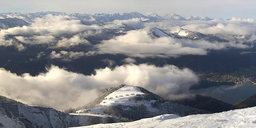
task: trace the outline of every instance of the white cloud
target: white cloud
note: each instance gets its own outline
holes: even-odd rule
[[[53,43],[55,41],[55,37],[54,37],[50,35],[42,35],[36,36],[38,35],[34,35],[32,36],[27,36],[29,37],[21,36],[16,36],[15,38],[21,42],[28,44],[46,44]]]
[[[175,66],[171,65],[167,65],[163,67],[156,67],[152,65],[142,64],[138,65],[128,64],[130,65],[126,65],[118,67],[117,67],[112,70],[110,68],[100,69],[96,70],[96,74],[93,78],[97,81],[103,81],[106,83],[113,84],[111,85],[116,85],[124,83],[130,85],[134,85],[143,87],[150,90],[151,91],[161,95],[166,95],[179,93],[183,93],[187,92],[190,86],[198,82],[198,77],[190,70],[186,68],[184,69],[180,69]]]
[[[0,30],[0,37],[1,43],[0,45],[5,46],[9,46],[14,45],[12,40],[5,37],[9,35],[10,35],[14,36],[17,40],[25,44],[45,44],[58,45],[55,47],[68,47],[81,44],[88,44],[88,42],[85,38],[86,36],[96,34],[94,33],[99,33],[99,30],[96,31],[95,29],[99,29],[101,28],[97,25],[89,25],[89,26],[81,24],[80,20],[78,20],[73,17],[71,17],[67,15],[60,15],[54,16],[49,14],[44,17],[40,18],[35,18],[35,19],[31,24],[31,25],[19,27],[15,27],[7,29],[4,29]],[[72,37],[69,38],[65,37],[68,35]]]
[[[79,35],[74,35],[73,37],[69,38],[63,38],[57,42],[56,47],[67,47],[76,46],[82,44],[89,44],[89,42],[85,39]]]
[[[130,57],[126,58],[122,61],[129,64],[131,63],[131,64],[136,62],[136,60],[132,58],[128,58]]]
[[[72,19],[68,16],[64,16],[60,15],[58,16],[48,15],[44,16],[46,17],[40,18],[36,18],[33,23],[29,26],[26,26],[10,28],[5,30],[2,30],[3,33],[14,35],[33,35],[37,34],[42,35],[48,35],[48,34],[53,36],[60,35],[66,33],[75,33],[80,32],[86,29],[86,26],[81,24],[79,20]]]
[[[133,19],[123,20],[115,20],[112,22],[113,26],[120,26],[118,27],[124,26],[128,26],[134,28],[140,28],[144,26],[143,22],[148,21],[148,19],[140,18],[131,18]]]
[[[150,37],[146,30],[133,30],[128,32],[127,33],[127,34],[120,36],[116,37],[113,39],[108,40],[104,41],[100,44],[97,47],[101,53],[124,54],[131,56],[140,57],[163,56],[174,56],[190,54],[194,54],[205,55],[206,51],[204,49],[188,47],[184,47],[179,43],[174,41],[173,39],[165,37],[154,39]]]
[[[26,45],[23,44],[48,44],[52,48],[67,48],[84,44],[90,44],[87,39],[102,39],[102,37],[108,37],[117,35],[124,32],[124,26],[130,26],[139,30],[134,30],[126,32],[126,34],[115,37],[109,40],[105,40],[100,44],[96,45],[97,52],[101,54],[107,53],[112,54],[124,54],[133,57],[178,57],[184,55],[206,55],[209,50],[217,50],[229,48],[248,48],[249,45],[243,43],[252,42],[256,39],[256,23],[254,19],[250,19],[234,18],[227,20],[195,21],[180,21],[176,20],[171,22],[167,20],[149,23],[143,22],[149,19],[139,18],[133,18],[126,20],[115,20],[111,22],[102,23],[101,26],[96,24],[88,25],[84,25],[75,16],[69,15],[59,15],[55,16],[51,15],[46,15],[45,17],[35,18],[31,25],[0,30],[0,46],[15,46],[20,50],[24,50]],[[216,41],[209,41],[198,38],[185,38],[190,36],[190,32],[194,33],[198,32],[204,34],[210,34],[210,38],[216,36]],[[164,31],[159,38],[153,37],[150,28],[159,28]],[[180,35],[179,39],[174,36],[168,37],[168,34],[175,34]],[[226,42],[218,42],[218,39],[228,40]],[[104,32],[106,29],[106,36]],[[110,35],[109,32],[113,32]],[[9,38],[8,35],[12,35]]]
[[[19,76],[3,69],[0,70],[0,78],[2,82],[0,84],[0,91],[2,95],[15,99],[19,100],[26,103],[34,105],[42,105],[54,107],[60,109],[65,109],[70,107],[74,107],[81,106],[87,103],[96,98],[97,88],[95,84],[89,84],[89,81],[87,81],[87,78],[80,74],[72,73],[64,70],[57,67],[51,67],[47,73],[36,76],[31,76],[25,73],[23,76]]]
[[[51,52],[50,57],[52,59],[61,59],[65,61],[69,61],[77,59],[83,56],[89,55],[87,54],[89,53],[82,52],[68,51],[63,51],[63,50],[59,52],[53,51]]]
[[[181,39],[177,39],[169,37],[164,37],[154,38],[150,36],[150,33],[148,29],[141,29],[139,30],[135,30],[129,31],[124,35],[118,36],[112,39],[108,40],[102,41],[102,43],[96,46],[98,48],[99,52],[99,53],[122,54],[123,54],[134,57],[177,57],[183,55],[206,55],[208,50],[216,50],[223,49],[228,47],[241,48],[247,48],[247,46],[246,45],[234,42],[211,42],[204,40],[197,40]]]
[[[192,23],[182,26],[181,27],[188,30],[198,32],[205,34],[216,34],[235,35],[248,35],[255,34],[256,30],[252,28],[256,27],[256,22],[253,21],[255,20],[249,19],[234,18],[230,20],[218,20],[208,21],[196,23]]]
[[[109,59],[104,59],[101,61],[105,63],[109,66],[113,66],[117,63],[113,60]]]
[[[1,95],[9,97],[29,104],[50,106],[59,109],[66,109],[72,107],[77,107],[82,106],[96,98],[98,90],[101,89],[116,86],[122,84],[126,84],[139,86],[144,87],[154,92],[163,96],[167,96],[170,94],[185,93],[191,85],[198,82],[198,77],[190,70],[186,68],[184,69],[180,69],[176,67],[171,65],[167,65],[163,67],[156,67],[152,65],[143,64],[139,65],[129,65],[125,65],[117,67],[113,69],[107,68],[94,70],[97,72],[93,75],[84,75],[66,71],[66,70],[53,66],[45,73],[40,74],[36,76],[32,76],[28,74],[24,74],[21,76],[19,76],[3,69],[0,69],[0,91]]]
[[[231,21],[238,22],[246,22],[251,23],[255,22],[255,19],[251,18],[241,18],[233,17],[229,20]]]

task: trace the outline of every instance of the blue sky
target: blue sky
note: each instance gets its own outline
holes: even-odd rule
[[[27,12],[50,11],[70,12],[91,13],[99,13],[103,12],[107,13],[124,12],[131,12],[136,11],[144,13],[151,12],[157,13],[159,14],[176,13],[184,16],[188,16],[192,15],[197,16],[205,16],[221,18],[240,17],[249,17],[256,18],[256,0],[0,0],[0,12]]]

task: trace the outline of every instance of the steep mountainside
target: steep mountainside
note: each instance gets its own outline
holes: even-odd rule
[[[109,116],[87,115],[69,114],[58,111],[54,109],[48,108],[38,107],[34,107],[26,105],[10,99],[0,96],[0,125],[6,126],[12,126],[17,125],[17,127],[20,126],[24,126],[27,128],[63,128],[73,126],[82,126],[101,123],[115,122],[118,121]]]
[[[19,26],[23,26],[30,25],[28,23],[21,19],[15,18],[8,18],[4,19],[0,19],[0,29],[5,29]]]
[[[93,105],[84,108],[76,111],[78,113],[89,113],[105,115],[111,115],[111,116],[120,118],[126,120],[136,120],[148,117],[156,116],[157,115],[170,113],[171,114],[176,114],[182,116],[193,114],[203,113],[207,113],[207,111],[205,111],[198,109],[182,105],[169,101],[165,100],[159,96],[156,95],[140,87],[124,85],[115,89],[111,89],[111,93],[103,93],[105,94],[109,94],[103,97],[99,98],[102,100],[97,100],[98,102]]]

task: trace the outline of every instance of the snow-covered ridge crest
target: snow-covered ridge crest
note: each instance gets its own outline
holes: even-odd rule
[[[105,115],[119,118],[120,119],[127,121],[132,121],[144,118],[152,117],[163,114],[175,114],[181,116],[185,116],[190,114],[207,113],[206,111],[186,106],[179,104],[177,104],[168,100],[166,100],[159,96],[141,87],[126,85],[121,85],[121,86],[114,88],[106,89],[106,91],[103,91],[101,96],[90,105],[81,108],[76,110],[76,114],[92,114]]]
[[[104,99],[100,104],[101,105],[105,105],[107,106],[112,105],[123,104],[128,105],[137,104],[133,101],[129,101],[131,100],[129,99],[137,96],[141,96],[145,95],[138,87],[126,85],[125,86],[110,94],[106,97]]]

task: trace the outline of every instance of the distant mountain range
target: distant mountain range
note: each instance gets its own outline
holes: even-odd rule
[[[254,27],[254,20],[247,21],[240,19],[213,19],[206,17],[196,17],[198,16],[185,17],[175,14],[169,14],[164,16],[160,16],[156,14],[142,14],[137,12],[108,14],[103,13],[99,14],[87,14],[73,13],[69,14],[60,12],[40,12],[36,13],[0,13],[0,66],[1,70],[12,76],[22,79],[27,76],[34,78],[40,74],[48,72],[48,67],[56,66],[75,76],[80,72],[81,77],[87,77],[94,76],[95,72],[108,67],[111,71],[116,67],[124,65],[135,65],[146,64],[152,67],[159,68],[169,65],[174,65],[181,70],[185,69],[196,75],[198,83],[189,84],[189,89],[181,93],[188,94],[188,97],[170,100],[165,97],[161,97],[141,87],[131,86],[125,85],[102,90],[99,97],[93,102],[79,108],[72,108],[66,113],[54,109],[37,106],[30,106],[4,97],[0,97],[0,127],[26,127],[30,128],[37,127],[69,127],[82,126],[101,123],[108,123],[126,121],[133,121],[165,114],[176,114],[171,115],[156,117],[157,121],[160,118],[170,118],[190,115],[192,114],[202,114],[227,111],[235,109],[255,106],[255,96],[250,97],[234,105],[223,102],[221,98],[215,99],[204,93],[200,93],[208,89],[219,91],[223,93],[230,89],[238,88],[247,83],[251,88],[244,86],[245,90],[251,89],[249,93],[237,98],[245,97],[254,94],[254,87],[256,79],[256,64],[255,43],[256,43]],[[226,118],[222,120],[217,120],[214,115],[209,115],[209,119],[213,116],[216,122],[227,122]],[[191,93],[194,91],[201,95]],[[178,79],[182,83],[184,79]],[[198,120],[202,119],[200,115]],[[187,117],[189,121],[192,118]],[[95,87],[87,87],[91,89]],[[158,79],[154,77],[151,79]],[[103,89],[99,87],[97,89]]]
[[[38,74],[44,71],[45,67],[53,64],[58,66],[67,68],[72,71],[76,72],[80,72],[84,74],[90,74],[97,67],[104,67],[108,65],[100,62],[108,56],[114,60],[116,64],[123,64],[123,60],[130,56],[121,52],[113,51],[113,53],[95,54],[95,50],[99,49],[95,45],[100,44],[104,41],[123,35],[132,30],[139,30],[145,27],[150,28],[148,32],[152,39],[157,39],[163,37],[174,39],[174,42],[189,42],[180,45],[185,48],[206,47],[207,55],[193,55],[192,53],[184,52],[178,52],[178,57],[174,57],[170,55],[162,55],[161,50],[159,55],[164,57],[158,58],[151,56],[144,58],[136,56],[132,58],[138,63],[150,63],[156,65],[172,64],[181,67],[187,67],[196,72],[203,73],[220,73],[231,74],[239,72],[242,69],[252,67],[256,64],[253,52],[256,49],[251,46],[245,49],[231,48],[235,44],[231,44],[221,50],[215,50],[219,47],[223,47],[221,43],[234,42],[238,43],[240,40],[245,44],[252,45],[254,41],[246,36],[242,39],[233,34],[211,34],[200,32],[192,31],[182,27],[187,21],[196,20],[205,21],[204,19],[211,20],[208,18],[195,17],[185,18],[176,14],[171,14],[165,17],[154,14],[144,15],[137,12],[118,14],[82,14],[78,13],[68,14],[60,12],[39,12],[37,13],[0,13],[0,27],[2,31],[9,28],[12,30],[3,32],[3,36],[0,47],[0,60],[1,58],[0,66],[19,74],[25,73]],[[86,30],[73,33],[70,32],[59,34],[56,37],[52,35],[45,35],[45,31],[49,29],[36,30],[41,27],[28,28],[37,18],[39,23],[46,22],[41,20],[51,20],[54,17],[48,17],[49,19],[44,18],[48,15],[56,16],[57,19],[59,15],[67,18],[62,20],[75,20],[76,23],[86,26]],[[71,41],[79,41],[66,47],[56,47],[58,41],[70,41],[74,35],[82,36],[77,39]],[[60,55],[56,58],[52,57],[52,53],[56,52],[56,54],[61,51],[65,51],[68,55]],[[80,62],[84,65],[83,69],[77,70],[75,66],[69,66],[72,65],[81,65]],[[21,30],[14,31],[13,27],[24,26]],[[171,21],[168,27],[159,26],[169,21]],[[87,61],[97,61],[96,66],[92,65]],[[181,26],[176,30],[170,31],[169,28]],[[76,56],[71,56],[69,52],[77,52]],[[208,41],[212,43],[207,45],[200,41]],[[211,49],[207,49],[208,45],[216,45]],[[145,53],[140,53],[146,55],[155,49],[153,49]],[[16,54],[18,49],[20,49],[22,54]],[[38,43],[39,39],[47,42]],[[35,66],[28,66],[27,61],[31,61],[29,64]],[[89,51],[94,54],[85,54]],[[91,44],[82,42],[86,40]],[[8,58],[4,57],[8,53]],[[174,54],[177,51],[172,50]],[[199,44],[195,44],[198,40]],[[248,76],[253,78],[253,75]],[[154,25],[158,23],[160,25]],[[248,70],[252,72],[253,70]]]
[[[19,27],[28,25],[30,24],[25,21],[21,19],[15,18],[7,18],[5,19],[0,19],[0,27],[1,29],[5,29],[14,27],[21,26]]]
[[[3,19],[4,18],[23,17],[25,21],[31,22],[31,18],[32,19],[36,17],[42,17],[49,14],[54,15],[69,15],[77,17],[81,19],[88,19],[93,17],[94,18],[98,21],[103,22],[110,22],[116,20],[126,20],[134,18],[142,18],[149,19],[152,21],[157,21],[166,19],[167,20],[212,20],[211,18],[207,17],[193,16],[187,17],[183,17],[177,14],[172,13],[162,16],[161,16],[157,14],[142,14],[138,12],[122,13],[115,13],[111,14],[107,13],[86,14],[78,13],[70,13],[56,12],[52,12],[48,11],[50,12],[45,12],[27,13],[1,13],[0,15]]]

